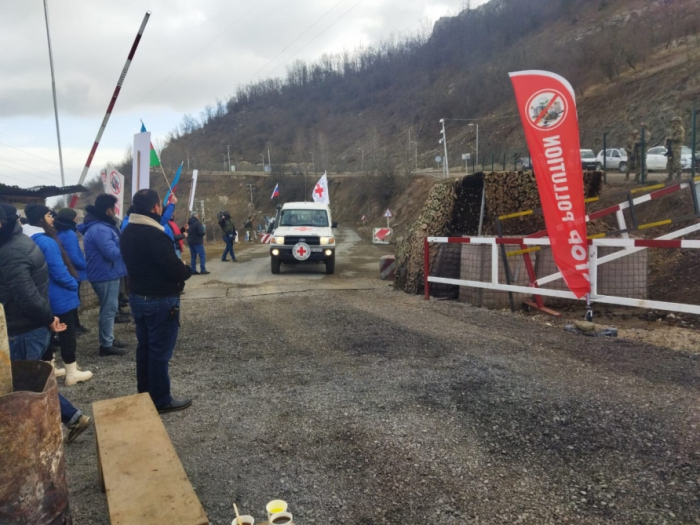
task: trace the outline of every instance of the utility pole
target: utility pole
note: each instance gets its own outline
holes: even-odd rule
[[[230,153],[230,145],[227,145],[227,149],[228,163],[228,169],[230,172],[231,168]]]
[[[51,42],[49,29],[48,10],[47,0],[44,0],[44,6],[47,37],[52,83],[52,88],[57,137],[62,186],[65,186],[65,182],[61,143],[56,94],[54,68],[52,54]]]
[[[265,165],[264,154],[265,153],[261,154],[262,162],[263,172],[265,172]]]
[[[316,172],[315,167],[314,156],[314,152],[308,152],[311,154],[312,160],[312,170],[315,174]]]
[[[445,125],[445,119],[440,119],[440,123],[442,124],[442,128],[441,133],[442,137],[439,142],[442,143],[444,147],[444,152],[443,171],[445,177],[449,177],[449,167],[448,160],[447,143]]]
[[[479,164],[479,124],[477,123],[471,123],[470,122],[469,127],[476,127],[476,157],[475,162],[476,160],[476,166],[480,165]]]
[[[251,183],[247,184],[247,185],[250,195],[250,202],[253,203],[253,195],[256,190],[256,188],[254,184],[249,184]]]
[[[224,168],[224,171],[226,171],[226,155],[222,154],[222,160]]]
[[[270,154],[270,150],[269,145],[267,150],[268,156],[268,166],[271,166]]]

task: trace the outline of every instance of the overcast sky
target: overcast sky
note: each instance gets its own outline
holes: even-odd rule
[[[428,30],[439,17],[458,13],[467,2],[463,0],[231,0],[122,0],[118,1],[48,0],[66,183],[77,183],[127,55],[147,8],[152,14],[87,178],[93,177],[106,163],[120,161],[143,120],[155,141],[162,138],[180,122],[184,112],[198,116],[204,105],[228,98],[239,84],[285,74],[285,65],[296,59],[314,60],[323,54],[375,44],[388,38]],[[0,155],[0,182],[28,187],[43,184],[60,184],[60,175],[43,4],[42,0],[4,0],[0,9]],[[472,8],[487,0],[471,0]]]

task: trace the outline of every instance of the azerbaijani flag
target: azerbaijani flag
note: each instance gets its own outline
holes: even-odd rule
[[[164,205],[166,206],[170,204],[171,197],[176,190],[184,163],[184,160],[179,167],[176,173],[171,187],[168,191],[164,200]]]
[[[151,142],[150,144],[150,167],[156,167],[161,165],[160,161],[156,152]],[[147,132],[147,131],[143,122],[142,120],[141,133],[143,133]]]
[[[279,197],[280,193],[279,190],[278,185],[277,183],[274,189],[270,200],[271,200],[276,197]]]

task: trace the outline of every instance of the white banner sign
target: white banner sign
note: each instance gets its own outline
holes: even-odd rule
[[[194,204],[198,174],[198,170],[193,170],[191,187],[189,201],[189,210],[190,212],[194,211]]]
[[[138,191],[142,189],[148,189],[150,186],[150,155],[151,133],[147,132],[139,133],[134,135],[133,155],[132,166],[132,197]]]
[[[117,198],[117,202],[115,206],[115,212],[117,217],[122,221],[124,212],[123,206],[124,200],[124,176],[116,170],[110,170],[106,172],[104,183],[104,192]]]

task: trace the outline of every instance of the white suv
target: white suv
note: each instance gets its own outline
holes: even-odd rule
[[[626,150],[622,148],[605,149],[605,165],[607,170],[616,170],[622,173],[627,172],[628,162]],[[596,170],[602,170],[604,163],[604,152],[601,150],[598,154],[596,160]]]
[[[315,203],[292,202],[284,204],[278,211],[272,234],[270,250],[271,260],[271,273],[276,274],[280,273],[280,267],[281,263],[288,264],[325,263],[326,274],[333,274],[335,267],[335,250],[336,246],[333,228],[337,228],[337,223],[332,222],[331,212],[327,205]]]

